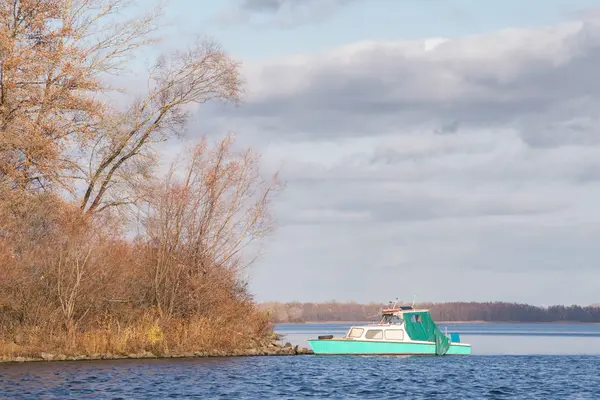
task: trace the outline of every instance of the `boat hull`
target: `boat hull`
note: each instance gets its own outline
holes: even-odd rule
[[[315,354],[328,355],[436,355],[436,345],[432,342],[392,342],[351,340],[343,339],[325,339],[323,340],[310,340],[308,341]],[[471,352],[471,346],[467,344],[452,343],[446,354],[447,355],[469,355]]]

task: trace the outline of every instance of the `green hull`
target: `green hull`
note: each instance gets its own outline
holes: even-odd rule
[[[434,342],[424,343],[390,342],[368,341],[337,339],[326,339],[322,340],[308,340],[315,354],[330,355],[436,355],[436,346]],[[445,355],[469,355],[471,352],[471,345],[466,345],[452,344]]]

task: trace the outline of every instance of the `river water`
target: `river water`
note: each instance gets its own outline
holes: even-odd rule
[[[465,357],[366,357],[323,356],[216,358],[205,359],[131,360],[8,364],[0,365],[0,399],[189,399],[196,398],[219,399],[294,399],[298,398],[423,399],[600,399],[600,325],[566,324],[448,324],[448,332],[460,332],[462,341],[473,344],[473,355]],[[341,334],[348,328],[348,324],[277,325],[277,331],[286,335],[284,340],[307,346],[306,339],[321,334]]]

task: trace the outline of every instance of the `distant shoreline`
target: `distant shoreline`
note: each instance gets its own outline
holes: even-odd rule
[[[600,323],[600,303],[587,306],[572,305],[536,306],[518,303],[498,302],[459,302],[431,303],[423,303],[413,304],[413,307],[430,310],[433,320],[446,324],[522,323],[539,323],[543,324],[554,323]],[[372,303],[366,304],[353,303],[342,303],[333,301],[324,303],[301,303],[297,302],[287,303],[272,302],[259,304],[260,308],[267,312],[273,320],[289,323],[293,321],[316,324],[320,323],[353,322],[377,319],[383,309],[392,305]]]

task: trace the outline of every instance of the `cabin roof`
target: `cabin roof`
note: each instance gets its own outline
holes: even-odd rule
[[[409,308],[402,308],[386,309],[382,310],[382,314],[406,313],[425,312],[429,312],[429,309],[416,309],[411,307]]]

